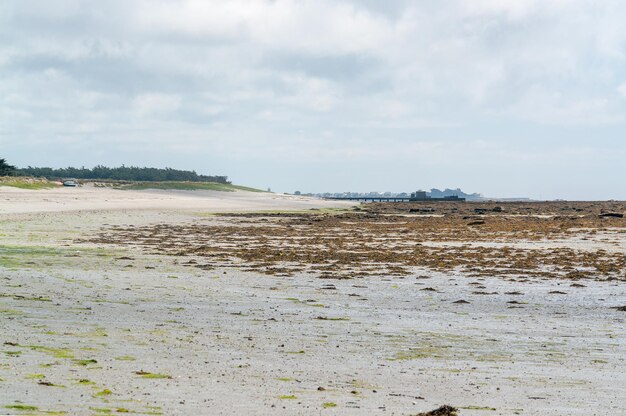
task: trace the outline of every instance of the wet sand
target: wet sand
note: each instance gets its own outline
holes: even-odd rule
[[[626,286],[617,270],[612,281],[599,271],[577,279],[528,274],[487,273],[404,262],[401,274],[364,264],[328,280],[301,257],[286,265],[273,260],[283,232],[288,232],[294,217],[266,213],[258,216],[213,216],[215,212],[305,210],[330,217],[302,228],[306,235],[318,238],[301,248],[306,255],[317,243],[322,251],[333,232],[342,233],[335,215],[354,215],[349,205],[265,194],[235,193],[198,194],[80,189],[45,191],[10,191],[0,187],[0,342],[0,414],[121,414],[127,411],[142,414],[386,414],[411,415],[447,404],[457,407],[460,415],[587,415],[622,414],[626,408],[626,312],[615,309],[626,304]],[[552,239],[514,238],[517,245],[555,245],[573,250],[604,250],[617,259],[626,236],[619,222],[590,234],[590,224],[578,235],[573,229]],[[178,245],[179,255],[170,249],[159,252],[138,237],[163,225],[162,245]],[[204,241],[206,253],[185,252],[190,246],[176,230],[203,231],[193,235],[194,244]],[[485,245],[502,244],[485,232],[474,242]],[[433,236],[421,244],[465,244]],[[247,259],[240,247],[263,247],[264,240],[268,251],[253,251]],[[380,220],[372,219],[374,226],[400,232],[399,225],[385,228]],[[215,246],[220,247],[219,257],[206,256]],[[331,208],[348,208],[348,214],[336,212]],[[233,232],[236,227],[254,243]],[[223,253],[230,243],[232,257]],[[219,229],[231,231],[217,236]]]

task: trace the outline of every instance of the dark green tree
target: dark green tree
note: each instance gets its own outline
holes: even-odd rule
[[[169,168],[164,169],[132,166],[108,167],[99,165],[91,169],[83,167],[79,168],[70,167],[57,169],[53,169],[48,167],[34,167],[30,166],[20,169],[15,173],[21,176],[26,176],[45,177],[49,179],[87,179],[96,180],[100,179],[111,180],[146,181],[179,181],[202,182],[214,182],[227,184],[230,183],[227,176],[220,176],[202,175],[198,174],[194,171],[188,171]]]
[[[16,169],[15,166],[9,165],[5,158],[0,158],[0,176],[11,176],[15,173]]]

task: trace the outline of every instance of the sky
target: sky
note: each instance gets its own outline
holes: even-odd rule
[[[16,166],[155,166],[193,170],[205,174],[227,175],[235,183],[283,192],[400,191],[450,187],[494,197],[529,197],[539,199],[626,199],[626,2],[619,0],[587,1],[579,0],[426,0],[418,1],[336,0],[260,1],[156,0],[58,1],[2,0],[0,4],[0,155]]]

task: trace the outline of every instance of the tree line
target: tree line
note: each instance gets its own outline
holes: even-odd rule
[[[207,182],[230,184],[227,176],[220,176],[202,175],[198,174],[194,171],[190,171],[167,168],[154,168],[130,166],[110,167],[99,165],[91,169],[83,167],[79,168],[70,167],[57,169],[46,167],[37,167],[17,168],[7,163],[5,159],[0,159],[0,176],[25,176],[44,177],[50,179],[65,179],[102,180],[147,181],[151,182],[172,181]]]
[[[5,158],[0,158],[0,176],[12,176],[14,175],[16,170],[15,166],[8,164],[8,163]]]

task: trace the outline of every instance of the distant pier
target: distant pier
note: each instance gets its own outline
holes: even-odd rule
[[[353,201],[374,202],[408,202],[412,199],[408,197],[368,197],[362,196],[364,197],[326,197],[323,199],[332,200],[349,200]]]
[[[327,197],[323,199],[334,200],[360,201],[367,202],[461,202],[465,201],[465,198],[454,196],[448,196],[440,198],[432,198],[426,195],[425,191],[412,192],[409,197],[389,197],[367,196],[358,196],[350,197],[352,196],[340,197]]]

